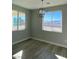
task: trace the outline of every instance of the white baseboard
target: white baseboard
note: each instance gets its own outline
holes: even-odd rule
[[[29,39],[31,38],[37,40],[44,42],[55,45],[67,48],[67,46],[65,45],[60,44],[48,41],[44,40],[45,39],[41,39],[34,37],[28,37],[23,39],[12,43],[12,45],[16,44]]]
[[[44,40],[45,39],[41,39],[34,37],[30,37],[33,39],[38,40],[44,42],[51,44],[58,46],[64,47],[67,48],[67,46],[65,45],[60,44],[48,41]]]
[[[12,45],[14,45],[23,41],[30,39],[32,37],[28,37],[23,39],[12,43]]]

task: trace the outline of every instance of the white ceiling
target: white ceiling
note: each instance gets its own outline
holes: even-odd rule
[[[42,1],[40,0],[12,0],[12,3],[16,5],[18,5],[25,8],[32,9],[37,9],[43,7],[55,6],[57,5],[66,4],[67,2],[67,0],[44,0],[43,2],[43,6],[42,5]],[[46,4],[49,3],[51,4]]]

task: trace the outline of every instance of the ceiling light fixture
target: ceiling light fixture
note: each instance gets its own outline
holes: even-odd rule
[[[44,11],[43,4],[44,0],[40,0],[42,1],[42,8],[40,8],[39,13],[42,17],[45,13],[45,9]]]

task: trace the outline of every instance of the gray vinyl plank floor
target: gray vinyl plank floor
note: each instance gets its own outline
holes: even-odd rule
[[[27,40],[23,42],[13,45],[12,51],[12,55],[13,55],[12,59],[67,59],[67,48],[61,47],[54,45],[43,42],[32,39],[28,39],[30,40]],[[20,51],[21,51],[21,52],[20,53]]]

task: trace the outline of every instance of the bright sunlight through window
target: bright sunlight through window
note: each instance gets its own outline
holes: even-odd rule
[[[57,11],[52,11],[46,12],[44,16],[43,17],[42,26],[42,30],[47,31],[60,32],[62,32],[62,11],[60,10],[55,10]]]
[[[26,21],[25,22],[26,18],[25,12],[18,11],[16,10],[12,10],[12,25],[13,23],[12,30],[15,31],[20,30],[24,30],[26,26],[26,23],[25,25]]]
[[[17,18],[18,12],[16,10],[12,10],[12,21],[13,27],[12,25],[12,30],[15,31],[17,30]]]
[[[19,12],[19,23],[18,21],[19,25],[19,30],[24,30],[25,28],[25,13],[21,12]]]

